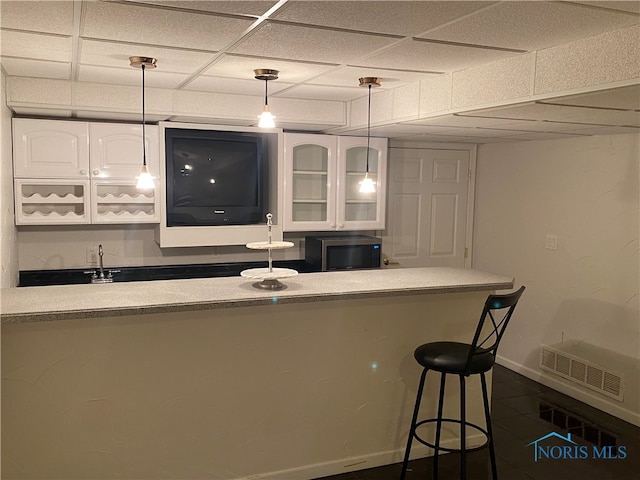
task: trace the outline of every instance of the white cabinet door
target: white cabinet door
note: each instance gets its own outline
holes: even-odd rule
[[[285,134],[284,147],[285,171],[284,192],[285,213],[283,223],[284,231],[323,231],[336,229],[336,167],[337,137],[328,135],[298,134]]]
[[[32,119],[22,119],[13,119],[14,178],[54,178],[89,179],[89,139],[88,124],[84,122]]]
[[[90,155],[91,177],[95,179],[133,179],[139,175],[143,159],[142,136],[142,125],[109,123],[90,123]],[[158,126],[145,126],[145,143],[148,171],[157,179],[159,175],[158,134]]]
[[[386,173],[387,167],[387,138],[370,138],[369,154],[367,159],[367,139],[363,137],[351,137],[341,136],[338,140],[338,160],[337,169],[338,177],[337,216],[337,230],[380,230],[385,228]],[[375,192],[369,193],[360,193],[360,183],[364,178],[368,162],[368,175],[375,183]]]

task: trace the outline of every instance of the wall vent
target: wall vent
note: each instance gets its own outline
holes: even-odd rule
[[[596,365],[586,360],[546,346],[541,348],[540,362],[540,366],[543,370],[548,371],[577,383],[602,394],[613,398],[619,401],[623,401],[623,380],[622,375]]]

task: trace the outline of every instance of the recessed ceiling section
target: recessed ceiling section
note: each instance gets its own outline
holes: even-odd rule
[[[412,121],[405,122],[406,124],[435,126],[448,127],[487,127],[512,123],[519,123],[519,121],[497,118],[474,117],[456,114],[452,114]]]
[[[531,103],[477,110],[466,114],[470,116],[475,116],[499,118],[514,120],[546,120],[556,122],[579,123],[602,125],[629,126],[640,126],[640,112],[612,110],[536,103]]]
[[[466,1],[445,2],[429,1],[376,1],[372,2],[350,1],[293,1],[288,3],[273,16],[278,20],[315,25],[331,25],[337,28],[407,36],[413,36],[430,29],[449,22],[455,19],[486,7],[490,2]]]
[[[80,39],[79,60],[81,65],[89,65],[120,68],[131,72],[129,57],[134,55],[158,58],[157,71],[186,74],[190,74],[204,67],[214,58],[215,54],[206,52],[182,50],[152,46],[143,46],[136,44],[127,44],[95,40]]]
[[[293,61],[288,61],[280,59],[234,55],[226,54],[219,59],[202,73],[204,75],[242,79],[253,79],[255,75],[254,70],[260,68],[279,70],[278,82],[282,81],[291,84],[302,82],[310,78],[315,77],[335,68],[335,64],[326,64],[309,62]],[[269,84],[270,90],[273,84]]]
[[[201,75],[184,86],[184,90],[191,90],[215,93],[222,93],[242,95],[252,95],[264,97],[265,89],[264,82],[257,81],[253,76],[243,79],[208,76]],[[268,87],[268,95],[271,97],[281,90],[291,86],[293,84],[278,81],[270,81]]]
[[[266,22],[252,34],[232,49],[232,53],[266,57],[276,57],[284,59],[341,64],[353,63],[356,59],[397,42],[398,38],[380,35],[347,32],[329,29],[309,27],[271,22]]]
[[[105,67],[90,65],[83,65],[79,67],[78,80],[82,82],[136,86],[141,86],[141,79],[140,70],[129,67],[129,69]],[[187,79],[187,75],[178,73],[164,72],[158,68],[154,70],[148,71],[145,75],[145,85],[148,87],[174,89]]]
[[[81,35],[86,38],[115,40],[125,42],[194,49],[206,51],[216,51],[225,47],[234,40],[256,20],[248,18],[238,18],[208,14],[204,15],[176,10],[153,8],[143,6],[91,1],[83,3],[84,9],[84,20]]]
[[[71,70],[71,62],[55,62],[8,57],[1,57],[0,61],[8,76],[34,77],[70,80]]]
[[[291,98],[314,100],[341,101],[346,102],[358,98],[363,94],[362,89],[358,87],[344,87],[324,85],[319,85],[304,84],[295,86],[274,94],[274,97]]]
[[[54,62],[72,62],[72,38],[63,36],[2,30],[2,35],[1,52],[3,57],[24,58],[34,60],[42,60]]]
[[[518,54],[518,52],[505,51],[493,49],[478,48],[461,45],[453,45],[441,43],[435,43],[413,39],[406,39],[389,48],[360,60],[358,64],[376,68],[399,69],[429,72],[450,72],[478,66],[482,64],[494,62]]]
[[[564,105],[579,106],[595,108],[603,108],[625,110],[633,110],[640,111],[640,84],[624,87],[604,90],[583,94],[559,97],[541,103]]]
[[[506,48],[512,48],[530,51],[546,48],[637,24],[640,19],[636,16],[624,12],[606,11],[559,2],[539,1],[527,1],[523,2],[505,1],[488,8],[426,33],[422,37],[444,41],[465,43]]]

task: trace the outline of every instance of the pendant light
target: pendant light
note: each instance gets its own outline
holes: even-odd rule
[[[258,117],[260,119],[258,126],[261,128],[275,128],[275,116],[271,114],[268,104],[268,81],[278,79],[279,70],[265,69],[255,69],[254,72],[256,79],[265,81],[265,103],[263,111]]]
[[[368,87],[368,104],[367,127],[367,137],[366,160],[365,177],[360,183],[360,193],[371,193],[375,192],[375,182],[369,176],[369,158],[371,119],[371,91],[372,87],[379,87],[381,84],[381,78],[377,77],[363,77],[359,79],[359,86],[364,87]]]
[[[152,177],[147,168],[146,157],[146,146],[145,123],[145,68],[156,69],[157,58],[148,57],[134,56],[129,58],[131,67],[141,68],[142,72],[142,133],[143,155],[143,161],[140,174],[137,178],[137,188],[143,190],[155,189],[155,184]]]

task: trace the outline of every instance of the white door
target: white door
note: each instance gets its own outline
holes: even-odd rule
[[[399,148],[390,148],[389,152],[388,213],[387,230],[384,239],[385,255],[389,260],[389,265],[399,267],[413,267],[436,266],[464,267],[467,230],[467,216],[470,176],[470,152],[465,150],[446,150]]]

